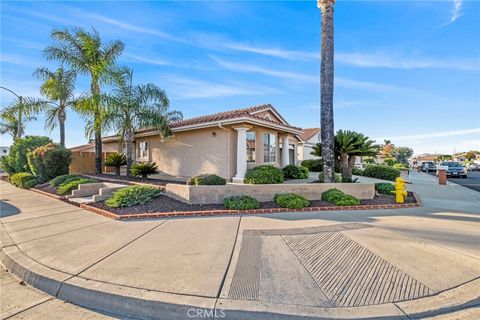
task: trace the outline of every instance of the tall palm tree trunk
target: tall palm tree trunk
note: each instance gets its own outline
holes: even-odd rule
[[[60,133],[60,145],[65,148],[65,129],[66,113],[64,108],[60,108],[59,112],[58,113],[58,117]]]
[[[334,182],[334,157],[334,130],[333,107],[334,73],[334,6],[335,0],[318,0],[317,5],[321,10],[322,15],[321,22],[321,77],[320,81],[321,93],[321,134],[322,156],[324,163],[324,182]]]
[[[18,110],[18,114],[17,131],[17,138],[21,138],[21,137],[23,133],[22,119],[23,113],[23,99],[21,95],[19,98]]]
[[[349,161],[349,155],[345,153],[341,153],[343,154],[340,154],[340,167],[342,178],[342,182],[343,180],[347,181],[347,179],[351,178],[351,174],[349,177],[349,164],[348,159]]]
[[[130,177],[130,171],[133,161],[133,135],[132,131],[128,130],[125,132],[125,136],[124,138],[126,146],[126,156],[127,166],[126,171],[127,169],[126,175]]]
[[[99,84],[97,79],[92,80],[92,89],[94,104],[94,125],[95,147],[95,174],[102,174],[102,148],[101,127],[102,123],[101,122],[100,105],[99,101],[100,93],[100,89]]]

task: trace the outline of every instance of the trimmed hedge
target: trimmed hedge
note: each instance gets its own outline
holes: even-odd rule
[[[352,167],[352,173],[353,175],[362,176],[364,175],[364,170],[363,170],[359,168],[354,167],[353,169]]]
[[[130,169],[132,175],[135,176],[140,177],[144,180],[148,178],[148,175],[155,174],[159,173],[158,172],[158,168],[155,162],[138,162],[140,163],[136,163],[132,164],[131,171]]]
[[[83,177],[81,177],[76,175],[65,174],[65,175],[58,176],[54,178],[49,181],[50,186],[58,186],[63,183],[68,179],[72,179],[71,181],[75,179],[79,179]]]
[[[320,159],[308,159],[310,160],[305,160],[301,162],[301,166],[307,168],[309,171],[314,172],[322,172],[323,170],[323,161]]]
[[[396,181],[394,180],[401,175],[401,171],[392,167],[380,165],[368,165],[364,171],[364,176],[374,178],[392,181]]]
[[[29,173],[25,172],[21,172],[19,173],[15,173],[9,176],[9,181],[10,179],[11,184],[17,187],[25,189],[28,189],[37,185],[38,181],[35,177],[35,176]]]
[[[227,181],[223,178],[217,175],[213,174],[204,174],[200,175],[191,177],[187,183],[189,185],[225,185]]]
[[[40,182],[44,182],[48,181],[57,176],[61,175],[68,174],[71,161],[71,151],[59,145],[52,143],[50,143],[37,148],[27,154],[28,162],[30,170]]]
[[[119,207],[128,207],[136,205],[142,205],[161,195],[162,192],[158,189],[152,187],[144,186],[130,186],[121,189],[117,191],[109,198],[104,202],[107,206],[116,208]]]
[[[375,183],[375,188],[379,193],[384,194],[392,195],[392,191],[395,191],[395,187],[393,184],[389,183]]]
[[[275,203],[280,207],[285,208],[294,209],[298,209],[308,207],[310,204],[309,200],[308,200],[304,197],[300,195],[292,194],[276,194],[274,198]]]
[[[258,200],[252,197],[248,196],[232,196],[224,199],[223,203],[225,207],[226,208],[230,210],[247,210],[256,209],[260,207],[260,204]]]
[[[334,188],[326,191],[322,193],[321,199],[328,202],[332,203],[338,206],[344,206],[357,205],[361,202],[358,199],[348,194],[343,193],[341,190]]]
[[[334,175],[335,179],[335,183],[341,183],[342,181],[341,174],[335,173]],[[324,183],[324,179],[323,172],[320,172],[318,176],[318,180],[315,182],[320,183]]]
[[[26,136],[23,138],[16,138],[13,143],[10,149],[8,156],[3,158],[1,162],[2,169],[10,175],[14,173],[30,172],[27,157],[27,153],[39,147],[53,142],[49,137],[43,136]]]
[[[309,176],[309,169],[305,167],[302,166],[288,165],[282,169],[284,174],[285,179],[286,178],[295,179],[307,179]]]
[[[278,184],[284,182],[284,175],[282,170],[271,165],[261,165],[247,171],[245,177],[244,182],[248,184]]]
[[[69,192],[74,189],[78,189],[76,188],[81,184],[91,183],[95,183],[99,181],[94,179],[84,178],[78,178],[70,181],[69,179],[65,180],[69,182],[65,182],[60,185],[57,191],[57,194],[62,195],[63,195]]]

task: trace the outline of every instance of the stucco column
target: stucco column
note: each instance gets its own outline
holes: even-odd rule
[[[247,169],[247,156],[246,133],[249,128],[240,127],[238,128],[234,128],[237,132],[237,171],[235,177],[233,177],[232,181],[238,183],[243,183],[244,179]]]
[[[281,162],[282,167],[289,165],[289,141],[288,136],[283,136],[282,139],[282,164]]]

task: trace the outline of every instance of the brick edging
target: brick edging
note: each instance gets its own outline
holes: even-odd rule
[[[394,209],[420,207],[420,203],[408,203],[404,204],[395,204],[373,205],[341,206],[306,207],[301,209],[273,208],[246,210],[216,210],[194,211],[161,212],[155,213],[126,214],[122,215],[118,214],[86,204],[81,204],[80,207],[106,217],[111,218],[116,220],[137,219],[173,217],[210,216],[221,215],[246,214],[263,214],[287,212],[302,212],[325,211],[338,211],[361,210],[377,210]]]

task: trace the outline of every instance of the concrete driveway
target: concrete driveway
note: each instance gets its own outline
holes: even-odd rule
[[[479,302],[480,254],[480,213],[472,211],[473,206],[467,203],[466,210],[430,207],[376,211],[286,213],[252,216],[233,216],[163,219],[125,222],[115,221],[29,191],[17,189],[1,181],[1,201],[6,213],[0,220],[1,259],[3,264],[28,283],[52,295],[90,308],[143,318],[186,319],[192,310],[218,310],[217,318],[251,319],[308,317],[317,318],[403,318],[447,312],[467,308],[469,313],[476,314],[472,307]],[[420,191],[425,189],[423,176],[415,176]],[[427,193],[422,192],[427,203],[432,200]]]

